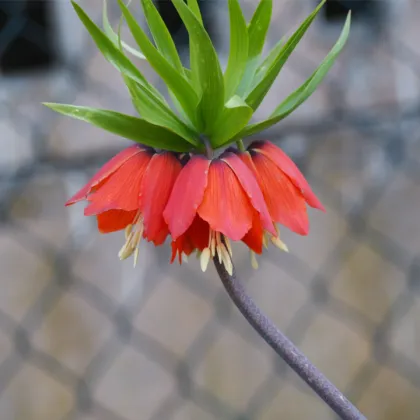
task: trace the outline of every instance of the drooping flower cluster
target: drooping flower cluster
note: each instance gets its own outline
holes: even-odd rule
[[[126,241],[119,253],[120,260],[133,255],[137,261],[139,243],[143,238],[157,246],[163,244],[170,234],[172,242],[172,263],[177,256],[181,264],[184,255],[188,256],[195,251],[200,253],[201,268],[205,270],[210,259],[216,257],[222,262],[228,272],[232,272],[232,250],[230,241],[242,241],[251,250],[252,266],[257,267],[255,254],[261,254],[269,240],[282,250],[288,250],[280,238],[277,223],[305,236],[309,230],[306,204],[317,209],[324,210],[322,205],[295,164],[280,148],[267,141],[254,142],[244,153],[231,148],[216,158],[210,159],[200,154],[178,154],[166,151],[158,152],[151,148],[139,145],[129,147],[118,154],[101,168],[86,185],[65,204],[70,205],[82,200],[87,200],[88,204],[84,212],[86,216],[96,216],[99,232],[107,233],[125,229]]]
[[[162,245],[169,236],[172,243],[172,263],[177,257],[180,262],[195,251],[200,255],[201,266],[204,271],[210,260],[217,258],[231,274],[233,269],[231,241],[240,241],[250,249],[252,266],[257,267],[256,257],[270,242],[286,252],[287,248],[280,238],[278,225],[282,225],[301,235],[308,234],[307,205],[323,210],[322,205],[297,167],[283,151],[268,141],[253,142],[245,151],[243,139],[256,134],[280,122],[307,100],[322,81],[345,45],[350,29],[350,13],[347,18],[339,38],[322,62],[301,86],[291,93],[263,120],[253,119],[254,114],[260,106],[291,54],[316,18],[326,0],[321,1],[289,38],[281,39],[266,55],[264,46],[273,10],[273,0],[260,0],[250,20],[245,19],[239,0],[227,0],[230,26],[230,50],[226,67],[222,68],[216,49],[203,23],[198,0],[170,0],[188,32],[190,58],[188,68],[184,65],[171,34],[153,0],[140,0],[148,29],[143,28],[123,0],[116,1],[121,11],[121,24],[125,22],[136,45],[134,48],[123,41],[108,19],[106,0],[104,4],[102,29],[91,19],[81,6],[72,0],[74,10],[105,59],[121,74],[137,115],[128,115],[116,111],[76,105],[44,103],[50,108],[59,113],[84,121],[137,144],[123,150],[107,163],[66,205],[86,200],[85,216],[96,216],[99,230],[103,233],[125,230],[126,241],[119,253],[121,260],[132,256],[137,262],[139,243],[143,238],[157,246]],[[165,84],[167,96],[156,88],[130,59],[130,55],[146,61]]]

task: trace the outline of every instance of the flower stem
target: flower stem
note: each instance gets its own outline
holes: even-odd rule
[[[242,140],[240,139],[236,141],[236,144],[238,148],[241,152],[245,152],[246,150]]]
[[[202,135],[201,134],[200,138],[205,147],[206,153],[207,158],[212,159],[213,157],[213,150],[211,146],[210,140],[206,136]]]
[[[272,321],[263,314],[253,301],[247,294],[244,287],[240,281],[236,278],[235,269],[232,276],[228,274],[223,265],[219,263],[218,259],[214,257],[214,263],[220,278],[227,292],[239,310],[245,318],[259,334],[275,351],[317,394],[342,420],[366,420],[365,416],[359,412],[357,408],[320,372],[294,344],[276,327]]]

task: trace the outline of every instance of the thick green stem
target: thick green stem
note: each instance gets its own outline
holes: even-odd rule
[[[205,147],[206,155],[209,159],[212,159],[213,157],[213,149],[212,149],[210,141],[207,136],[201,135],[200,138]]]
[[[240,139],[236,141],[237,146],[238,148],[241,152],[245,152],[246,150],[242,140]]]

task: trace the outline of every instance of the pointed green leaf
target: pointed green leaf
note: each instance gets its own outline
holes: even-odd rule
[[[238,138],[248,136],[259,132],[275,124],[284,118],[292,112],[305,101],[309,98],[323,80],[326,75],[345,45],[349,35],[351,19],[351,14],[349,13],[340,36],[336,43],[320,65],[312,75],[295,91],[290,95],[281,103],[267,120],[248,126],[237,136]]]
[[[194,42],[194,38],[190,34],[189,37],[190,61],[190,66],[193,67],[196,65],[191,63],[197,63],[199,59],[199,51],[197,46]],[[200,9],[197,0],[188,0],[188,6],[199,22],[203,25],[203,21]],[[192,73],[191,81],[197,92],[201,93],[201,89],[199,76],[196,72]]]
[[[315,10],[310,14],[280,50],[276,58],[266,71],[262,79],[249,94],[246,98],[246,102],[255,110],[257,109],[269,90],[283,66],[315,18],[326,0],[322,0]]]
[[[259,63],[260,56],[262,52],[269,27],[272,13],[272,0],[261,0],[254,14],[248,27],[248,39],[249,37],[248,57],[245,71],[240,84],[237,90],[238,95],[243,97],[252,82],[254,75]]]
[[[191,145],[181,137],[163,127],[158,126],[139,118],[108,110],[61,104],[45,103],[43,104],[55,111],[68,116],[84,121],[125,138],[141,143],[145,145],[179,152],[183,152],[191,150]]]
[[[152,0],[141,0],[146,19],[157,48],[166,59],[183,75],[184,73],[184,69],[176,48],[175,44],[165,23],[154,4]]]
[[[138,83],[122,74],[122,76],[128,89],[134,106],[140,115],[147,121],[157,125],[165,127],[184,138],[193,145],[198,146],[197,133],[193,131],[190,127],[177,117],[171,110],[167,113],[161,111],[160,104],[159,102],[150,101],[149,96],[145,95],[144,90]],[[121,29],[123,20],[123,16],[121,16],[118,29],[118,46],[122,52],[121,35]],[[171,97],[173,96],[169,90]]]
[[[116,44],[118,43],[118,35],[113,29],[111,25],[108,17],[107,8],[107,2],[108,1],[104,0],[103,5],[103,9],[102,22],[105,34],[107,35],[109,39],[113,41],[115,45]],[[134,56],[141,59],[145,59],[144,55],[139,51],[131,47],[131,46],[124,42],[122,42],[122,44],[123,48]]]
[[[168,113],[163,113],[158,103],[149,100],[149,99],[144,93],[144,89],[139,84],[128,78],[124,77],[128,89],[134,106],[139,113],[143,118],[145,120],[153,124],[165,127],[169,130],[181,136],[192,145],[197,146],[199,143],[197,133],[183,121],[172,111]]]
[[[211,143],[214,148],[218,148],[222,145],[226,145],[249,121],[253,114],[253,110],[239,96],[235,95],[227,102],[223,113],[216,122],[215,126],[215,130],[211,138]]]
[[[244,17],[238,0],[229,0],[230,30],[230,52],[227,67],[224,75],[225,91],[225,98],[228,99],[234,94],[239,84],[244,73],[248,55],[248,32],[246,22]]]
[[[195,54],[195,58],[191,65],[192,74],[197,76],[202,90],[202,97],[197,110],[204,122],[204,127],[201,127],[205,134],[211,134],[215,122],[223,108],[224,104],[224,90],[223,75],[217,55],[209,36],[200,22],[184,2],[183,0],[172,0],[176,8],[188,31],[192,44],[196,47],[199,54]]]
[[[116,45],[99,29],[78,4],[72,1],[73,6],[80,19],[90,34],[92,38],[106,59],[118,69],[122,74],[125,80],[131,79],[133,83],[130,92],[135,89],[137,98],[136,102],[142,109],[142,116],[151,123],[164,126],[170,130],[188,139],[192,144],[196,144],[190,129],[174,113],[158,90],[146,80],[142,74],[136,67],[124,54],[120,48]]]
[[[188,0],[188,4],[187,2],[189,8],[195,16],[200,23],[203,24],[203,21],[199,5],[197,0]]]
[[[95,43],[106,59],[118,69],[118,70],[139,83],[156,96],[163,99],[160,93],[150,84],[136,67],[123,53],[98,27],[89,17],[79,5],[73,1],[71,2],[80,19],[90,34]]]
[[[196,110],[198,103],[198,98],[194,90],[190,84],[175,67],[170,64],[162,54],[158,51],[138,24],[131,13],[121,0],[118,0],[119,5],[135,40],[145,55],[149,63],[161,77],[165,82],[167,86],[174,94],[188,116],[193,123],[196,115]]]
[[[246,94],[248,94],[263,80],[264,76],[267,71],[274,63],[279,53],[283,47],[285,43],[285,37],[282,37],[276,44],[272,49],[264,60],[258,67],[256,71],[249,90]]]

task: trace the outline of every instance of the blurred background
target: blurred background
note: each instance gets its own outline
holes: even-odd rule
[[[248,325],[229,300],[212,266],[204,276],[194,258],[182,266],[168,264],[169,248],[142,244],[138,268],[132,269],[132,261],[120,263],[116,255],[123,241],[122,233],[100,236],[92,219],[82,217],[82,205],[64,209],[64,200],[81,187],[98,167],[129,142],[78,121],[62,117],[40,105],[44,101],[96,106],[132,113],[132,107],[120,75],[102,57],[78,21],[69,1],[1,0],[0,11],[0,419],[8,420],[219,420],[336,419],[329,409],[286,367]],[[310,210],[312,232],[305,239],[282,230],[291,253],[279,253],[274,247],[260,259],[260,270],[252,271],[245,248],[235,247],[235,264],[253,299],[306,354],[372,420],[420,420],[420,25],[420,2],[413,0],[329,0],[257,113],[257,119],[267,114],[312,73],[336,40],[349,7],[354,17],[351,39],[321,88],[296,112],[262,136],[276,142],[294,158],[327,208],[326,214]],[[267,48],[293,29],[316,6],[316,0],[276,0]],[[225,64],[228,53],[228,19],[225,0],[201,1],[206,24]],[[168,0],[157,3],[176,37],[181,55],[185,56],[186,36]],[[79,0],[96,22],[101,22],[101,0]],[[109,0],[110,18],[115,28],[120,16],[114,0]],[[157,76],[142,61],[137,63],[149,78],[162,88]],[[250,18],[257,1],[243,0],[246,16]],[[133,45],[125,30],[123,38]]]

